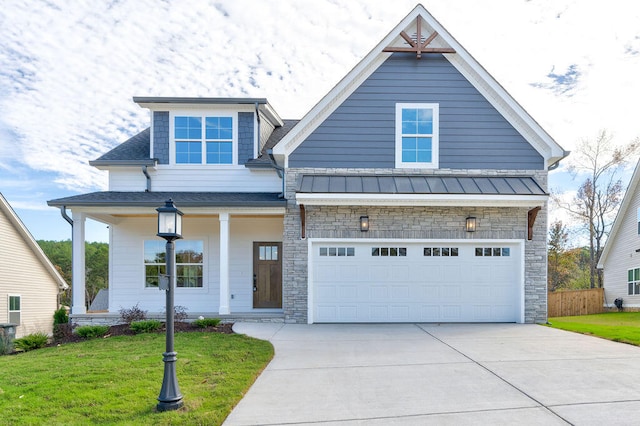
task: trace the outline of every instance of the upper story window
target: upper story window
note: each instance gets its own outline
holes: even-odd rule
[[[181,114],[173,116],[173,130],[174,156],[176,164],[234,164],[234,120],[233,116],[212,114],[194,115]]]
[[[396,167],[409,168],[438,168],[439,129],[439,105],[430,103],[397,103],[396,108]]]
[[[638,235],[640,235],[640,207],[638,208],[637,209],[637,227]]]

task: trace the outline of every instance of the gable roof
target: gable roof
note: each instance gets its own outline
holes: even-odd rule
[[[605,244],[604,248],[596,267],[600,269],[604,268],[604,264],[611,249],[612,243],[616,238],[617,235],[622,227],[622,224],[629,208],[635,195],[639,189],[640,177],[640,159],[636,165],[636,166],[615,219],[610,233]]]
[[[568,154],[506,91],[448,32],[422,5],[418,5],[314,107],[300,121],[273,149],[273,153],[288,166],[288,156],[383,63],[391,56],[392,52],[384,52],[385,47],[407,47],[407,43],[400,33],[417,33],[417,19],[422,19],[422,34],[438,33],[429,46],[444,49],[452,48],[457,53],[444,53],[443,56],[470,82],[543,157],[547,168],[554,165]]]
[[[48,258],[44,253],[31,234],[1,193],[0,194],[0,211],[4,212],[10,223],[22,238],[29,248],[34,254],[38,261],[40,261],[45,269],[51,276],[61,290],[65,290],[69,287]]]

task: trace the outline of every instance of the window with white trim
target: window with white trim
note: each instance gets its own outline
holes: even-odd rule
[[[628,269],[628,295],[640,295],[640,268],[636,268],[634,269]]]
[[[203,241],[177,240],[175,244],[176,287],[183,288],[203,288]],[[144,242],[145,287],[158,287],[161,275],[166,274],[166,243],[161,240],[150,240]]]
[[[229,165],[234,164],[234,117],[230,115],[216,114],[182,114],[173,116],[173,134],[174,160],[175,164],[210,164]]]
[[[638,208],[637,209],[637,227],[638,235],[640,235],[640,207]]]
[[[371,247],[371,256],[378,257],[378,256],[385,257],[407,257],[407,247]]]
[[[21,325],[21,295],[8,295],[8,307],[9,305],[8,314],[8,322],[14,324]]]
[[[355,256],[355,247],[319,247],[319,256],[324,257],[329,256],[346,257],[350,257]]]
[[[439,142],[439,104],[433,103],[397,103],[396,108],[396,139],[395,143],[396,153],[396,168],[438,168]]]

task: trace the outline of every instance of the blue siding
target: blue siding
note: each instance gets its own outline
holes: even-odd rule
[[[404,102],[439,103],[439,167],[462,169],[544,169],[544,162],[542,157],[474,87],[441,55],[426,55],[419,61],[413,55],[395,54],[388,59],[289,156],[289,167],[395,168],[395,104]]]
[[[153,135],[154,139],[153,143],[154,149],[154,156],[158,161],[159,164],[169,164],[169,112],[161,112],[155,111],[153,114]]]
[[[238,112],[238,164],[244,164],[249,160],[254,159],[254,113],[244,112]]]

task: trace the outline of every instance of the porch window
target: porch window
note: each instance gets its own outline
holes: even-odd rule
[[[203,287],[203,241],[178,240],[175,242],[176,282],[176,286],[184,288],[199,288]],[[166,274],[165,245],[164,241],[156,240],[144,241],[145,287],[158,287],[160,276]]]
[[[8,303],[9,307],[8,314],[8,322],[14,324],[20,325],[21,321],[21,296],[17,295],[8,295]]]

